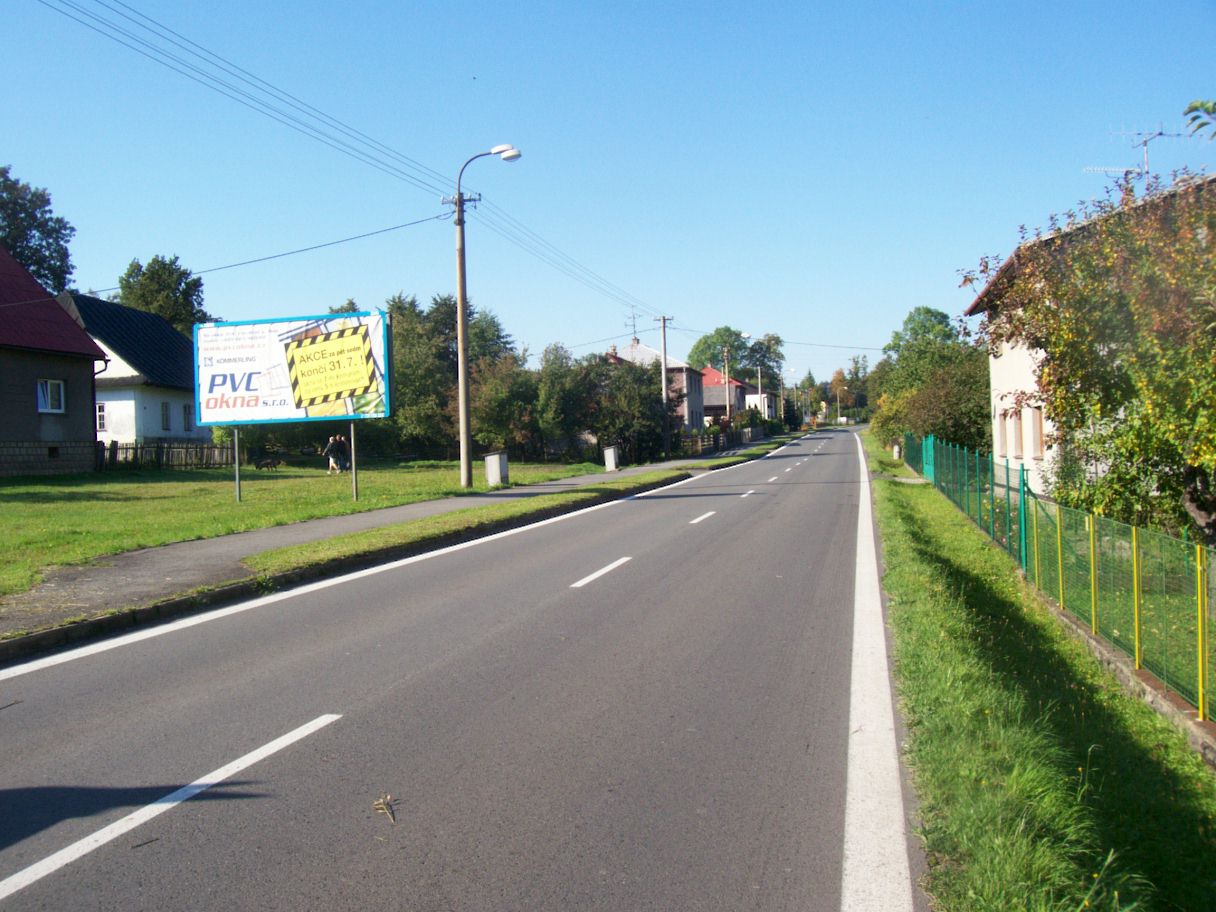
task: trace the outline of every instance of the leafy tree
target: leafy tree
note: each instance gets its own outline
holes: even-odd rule
[[[1209,544],[1216,544],[1216,334],[1212,301],[1216,280],[1216,182],[1186,178],[1168,190],[1151,180],[1145,198],[1136,201],[1129,181],[1106,199],[1069,216],[1050,234],[1022,244],[1017,253],[1017,266],[986,293],[999,296],[998,306],[989,309],[985,326],[992,346],[1015,342],[1038,352],[1036,401],[1053,423],[1057,453],[1054,492],[1062,502],[1131,522],[1177,530],[1192,522]]]
[[[397,293],[386,302],[391,321],[393,356],[393,419],[397,426],[403,444],[409,449],[438,446],[450,447],[456,435],[455,424],[448,415],[448,403],[454,398],[455,368],[447,363],[447,339],[438,335],[428,312],[424,313],[415,297]]]
[[[1216,100],[1195,100],[1187,107],[1183,113],[1188,116],[1192,134],[1196,134],[1205,129],[1211,129],[1209,140],[1216,139]]]
[[[167,259],[156,254],[144,267],[138,259],[133,259],[125,272],[118,280],[119,292],[111,298],[126,306],[157,314],[165,319],[183,334],[191,335],[193,325],[218,319],[203,310],[203,281],[180,264],[177,255]]]
[[[780,386],[780,377],[784,359],[782,349],[784,342],[778,334],[766,334],[748,346],[747,354],[740,366],[739,377],[754,377],[758,370],[763,380],[763,389],[773,391]],[[732,354],[732,374],[734,371]]]
[[[589,416],[591,393],[591,374],[585,367],[577,364],[569,350],[558,343],[546,348],[542,355],[537,382],[538,428],[549,447],[558,446],[568,451],[576,449],[575,441],[577,434],[590,427]]]
[[[470,373],[470,413],[474,438],[484,446],[495,449],[510,448],[527,452],[535,451],[538,440],[537,401],[537,374],[525,369],[519,356],[511,354],[495,359],[482,358]]]
[[[33,187],[11,176],[10,165],[0,166],[0,244],[43,285],[56,294],[67,288],[73,270],[68,245],[75,233],[75,229],[63,218],[52,215],[50,195],[46,189]]]
[[[358,306],[353,298],[348,298],[343,305],[331,305],[327,311],[331,314],[341,314],[356,313],[360,311]]]
[[[690,349],[687,360],[690,365],[699,370],[711,365],[721,371],[724,362],[723,355],[724,348],[729,351],[730,366],[732,376],[740,376],[741,368],[754,367],[749,360],[751,353],[751,347],[740,331],[728,326],[722,326],[698,339]]]
[[[592,355],[582,363],[589,376],[589,425],[602,445],[616,445],[621,447],[622,462],[639,462],[660,456],[663,451],[664,412],[660,383],[660,368],[658,363],[645,368],[630,362],[612,363],[603,355]]]

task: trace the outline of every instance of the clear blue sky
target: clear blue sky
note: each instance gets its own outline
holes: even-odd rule
[[[1216,97],[1209,49],[1215,2],[892,3],[378,2],[130,2],[133,8],[432,171],[402,166],[429,190],[355,160],[164,68],[34,0],[6,2],[1,158],[18,178],[51,191],[55,210],[78,229],[71,248],[79,288],[109,289],[132,259],[174,254],[196,272],[442,214],[439,185],[450,191],[463,160],[498,143],[515,143],[524,156],[510,165],[489,157],[470,165],[464,183],[486,200],[467,228],[469,292],[475,306],[491,309],[534,359],[553,341],[586,355],[629,333],[627,299],[636,299],[639,337],[658,347],[657,314],[674,316],[668,351],[681,358],[700,334],[723,324],[786,338],[787,368],[825,380],[853,354],[868,354],[872,365],[911,308],[924,305],[958,315],[970,301],[956,272],[1016,246],[1018,230],[1101,194],[1110,179],[1086,166],[1135,167],[1142,155],[1124,131],[1186,132],[1181,112],[1192,99]],[[369,310],[399,290],[423,300],[456,289],[452,222],[431,222],[324,250],[205,275],[205,308],[228,321],[314,314],[352,298]],[[1149,144],[1151,170],[1213,170],[1216,144],[1204,138],[1161,138]],[[71,0],[97,16],[136,15],[116,0]],[[610,295],[571,278],[570,271],[612,283]],[[518,224],[531,233],[525,249],[492,229],[519,236]]]

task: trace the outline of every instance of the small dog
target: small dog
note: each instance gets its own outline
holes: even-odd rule
[[[281,463],[281,461],[272,457],[267,457],[257,461],[256,465],[256,469],[260,470],[262,469],[275,470]]]

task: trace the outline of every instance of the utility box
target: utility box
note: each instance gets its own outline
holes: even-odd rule
[[[486,482],[491,487],[509,484],[509,476],[508,457],[505,450],[488,454],[485,459]]]
[[[618,471],[618,450],[616,446],[609,446],[604,448],[604,456],[605,470],[609,472]]]

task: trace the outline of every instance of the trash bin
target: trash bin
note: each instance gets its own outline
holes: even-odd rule
[[[508,456],[504,450],[487,454],[485,461],[486,481],[490,487],[509,484]]]
[[[604,448],[604,454],[605,470],[609,472],[618,471],[617,452],[617,446],[609,446]]]

